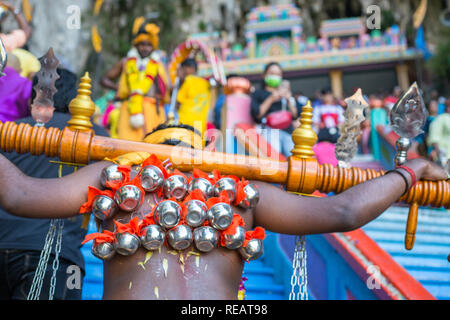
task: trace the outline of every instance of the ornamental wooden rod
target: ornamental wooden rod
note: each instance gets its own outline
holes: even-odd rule
[[[0,148],[6,152],[15,151],[19,153],[30,153],[34,155],[45,155],[49,157],[58,157],[65,162],[85,164],[93,160],[111,159],[130,152],[145,152],[152,153],[162,160],[169,159],[175,168],[182,170],[191,170],[196,167],[207,172],[217,169],[224,174],[231,174],[244,177],[250,180],[257,180],[286,185],[287,190],[302,193],[312,193],[316,190],[326,193],[332,192],[339,193],[353,186],[368,180],[377,178],[384,174],[384,171],[376,171],[372,169],[351,168],[347,169],[334,167],[328,164],[320,165],[315,159],[290,157],[288,161],[280,161],[271,159],[204,151],[187,148],[164,145],[157,145],[109,138],[95,135],[92,131],[85,131],[73,130],[67,127],[61,130],[55,128],[33,127],[27,124],[17,124],[12,122],[0,123]],[[440,181],[420,181],[405,195],[399,200],[411,204],[415,203],[419,205],[450,208],[450,180]]]

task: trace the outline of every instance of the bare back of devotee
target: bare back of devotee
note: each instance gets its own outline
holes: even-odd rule
[[[118,299],[123,300],[150,300],[154,299],[167,300],[233,300],[238,298],[238,292],[243,269],[244,261],[236,250],[230,250],[223,248],[216,248],[210,252],[204,253],[197,250],[194,245],[182,251],[175,250],[164,244],[159,250],[149,251],[141,246],[133,255],[125,256],[117,254],[111,259],[104,262],[104,288],[103,299],[110,300]],[[146,194],[142,205],[136,213],[121,212],[113,218],[122,223],[128,223],[131,218],[137,216],[141,219],[146,214],[151,211],[155,203],[153,194]],[[233,207],[235,213],[239,213],[244,220],[246,231],[253,225],[252,211]],[[105,230],[115,231],[112,220],[107,220],[103,225]],[[131,178],[137,173],[137,169],[133,168]]]

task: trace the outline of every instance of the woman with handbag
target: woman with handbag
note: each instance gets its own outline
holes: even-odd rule
[[[291,134],[294,129],[292,123],[298,116],[297,102],[293,96],[291,91],[289,82],[282,78],[283,71],[280,65],[276,62],[271,62],[265,66],[263,77],[264,84],[262,89],[255,90],[252,95],[251,108],[252,117],[258,125],[256,129],[276,150],[287,156],[289,156],[293,147],[293,143],[291,139]]]

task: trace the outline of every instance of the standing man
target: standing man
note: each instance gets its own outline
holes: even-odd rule
[[[12,216],[0,206],[0,300],[26,300],[38,265],[50,223],[49,219],[31,219]],[[80,284],[84,273],[84,261],[80,250],[81,242],[86,234],[87,230],[82,228],[83,218],[79,216],[65,219],[62,238],[62,245],[59,260],[59,267],[56,277],[56,284],[54,299],[59,300],[81,300],[81,288],[69,289],[66,284],[67,279],[71,274],[66,273],[70,266],[77,266],[81,274]],[[77,94],[77,76],[66,69],[57,69],[59,77],[55,84],[58,91],[54,96],[55,112],[52,119],[47,123],[46,127],[64,128],[71,117],[68,107],[70,102]],[[36,178],[49,179],[58,177],[59,165],[49,161],[58,161],[57,158],[47,158],[43,156],[34,156],[30,154],[6,153],[1,152],[7,159],[13,163],[25,174]],[[48,299],[50,280],[53,270],[51,266],[54,258],[54,249],[45,274],[41,295],[41,299]],[[95,123],[93,128],[96,134],[106,136],[106,131]],[[64,165],[61,172],[62,176],[73,174],[74,169]],[[36,124],[32,117],[28,117],[15,121],[19,123]]]
[[[163,105],[169,101],[168,84],[167,76],[164,67],[160,62],[153,59],[152,54],[158,47],[159,43],[158,35],[160,30],[157,26],[140,17],[136,19],[133,29],[133,48],[129,51],[128,55],[117,63],[102,79],[101,83],[105,88],[116,90],[116,97],[123,101],[120,107],[120,114],[118,118],[117,130],[118,138],[127,140],[142,141],[143,137],[165,121],[165,114]],[[114,83],[119,77],[119,84]]]

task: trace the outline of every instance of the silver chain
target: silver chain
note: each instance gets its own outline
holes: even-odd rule
[[[51,220],[49,230],[46,236],[43,250],[41,252],[40,259],[33,280],[27,299],[28,300],[39,300],[43,280],[47,266],[48,261],[51,251],[56,229],[56,223],[55,225],[56,220]]]
[[[50,285],[49,300],[53,300],[53,298],[56,286],[56,275],[59,268],[59,255],[61,251],[62,239],[63,230],[64,224],[64,220],[60,219],[58,219],[57,224],[59,221],[59,225],[57,239],[55,250],[55,259],[54,257],[52,268],[53,266],[53,273],[51,278]]]
[[[306,236],[296,236],[296,242],[293,260],[293,273],[291,277],[291,291],[289,296],[289,300],[308,300],[307,283],[307,264],[306,241]]]
[[[58,229],[58,232],[55,250],[55,257],[53,261],[53,273],[51,279],[49,298],[52,301],[56,285],[56,274],[59,267],[59,256],[61,249],[63,228],[64,224],[64,220],[60,219],[54,219],[50,221],[50,225],[48,233],[47,233],[43,250],[41,252],[40,258],[27,299],[28,300],[39,300],[45,275],[47,269],[49,258],[50,257],[57,229]]]

